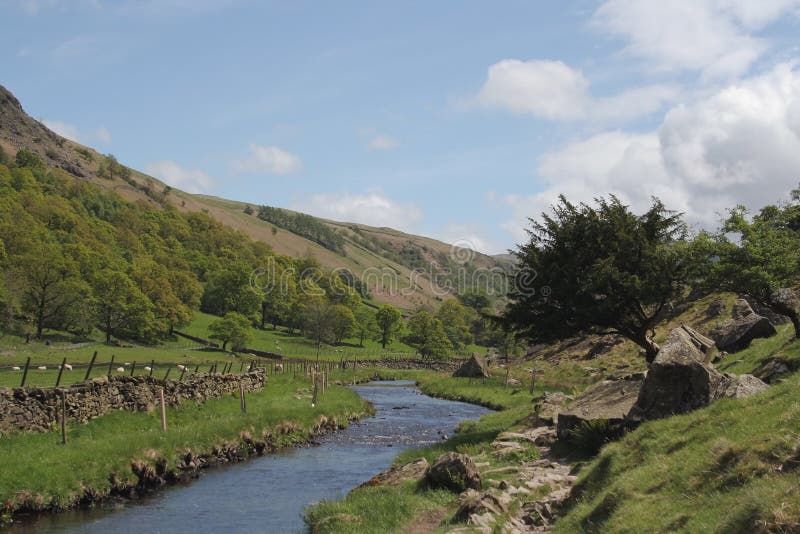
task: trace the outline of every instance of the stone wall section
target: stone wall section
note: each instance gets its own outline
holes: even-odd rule
[[[242,383],[246,392],[261,391],[265,383],[265,376],[262,370],[255,370],[242,375],[205,373],[188,375],[184,381],[166,380],[145,376],[103,376],[64,388],[0,388],[0,435],[18,431],[49,431],[60,419],[62,390],[66,397],[67,422],[84,423],[113,411],[122,410],[134,412],[154,410],[159,404],[158,390],[163,389],[166,403],[171,406],[177,406],[186,401],[201,403],[207,400],[238,392]]]

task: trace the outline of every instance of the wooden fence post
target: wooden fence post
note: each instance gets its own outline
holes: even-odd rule
[[[134,360],[132,364],[130,376],[133,377],[135,373],[136,365],[136,361]]]
[[[151,363],[149,375],[151,377],[153,376],[154,368],[155,370],[155,365],[154,360],[151,360]]]
[[[163,380],[167,381],[166,380],[168,379],[171,369],[171,367],[168,367]]]
[[[115,359],[115,355],[113,353],[109,364],[108,372],[108,376],[111,376]]]
[[[25,365],[22,378],[20,387],[24,387],[25,385],[27,376],[29,369],[31,359],[32,358],[28,357]]]
[[[95,351],[90,361],[84,380],[89,380],[98,353]]]
[[[167,428],[165,405],[164,389],[160,387],[159,392],[161,412],[161,420],[162,432],[166,432]]]
[[[57,388],[59,387],[62,376],[67,359],[68,358],[64,357],[62,363],[60,367],[55,386]]]
[[[314,381],[313,395],[312,400],[312,407],[313,409],[316,405],[318,396],[318,381]]]
[[[245,390],[244,383],[240,381],[240,396],[241,410],[243,415],[246,415],[247,411],[246,405]]]
[[[532,367],[531,370],[530,395],[534,393],[535,385],[535,374],[536,372],[535,367]]]
[[[186,367],[185,365],[181,371],[180,378],[179,376],[179,381],[182,382],[183,380],[186,369]]]
[[[505,383],[504,387],[508,388],[509,382],[510,367],[507,363],[507,370],[505,379]]]

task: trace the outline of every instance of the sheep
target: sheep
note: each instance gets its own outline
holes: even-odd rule
[[[276,373],[280,373],[283,372],[283,365],[281,364],[276,364],[275,367],[275,371]]]
[[[131,365],[131,363],[129,362],[125,362],[124,365],[124,367],[130,367]]]
[[[74,370],[71,364],[66,364],[66,362],[63,366],[63,370],[70,371]]]
[[[123,367],[118,367],[117,370],[117,372],[121,373],[125,372],[125,368]]]
[[[145,366],[144,369],[144,371],[148,372],[152,371],[152,368],[149,366]]]
[[[177,367],[177,369],[181,371],[185,371],[186,368],[187,367],[181,364],[178,364]]]
[[[47,369],[47,367],[45,366],[39,366],[38,365],[37,370],[42,371],[46,371]]]
[[[13,366],[12,369],[12,371],[19,371],[22,369],[18,366]]]

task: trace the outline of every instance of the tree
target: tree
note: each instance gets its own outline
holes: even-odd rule
[[[201,301],[201,309],[206,312],[222,316],[232,311],[240,313],[248,317],[255,317],[261,302],[259,296],[251,283],[252,268],[242,262],[238,262],[220,269],[210,274]]]
[[[424,358],[430,358],[439,359],[448,355],[453,347],[445,332],[441,321],[426,311],[419,311],[408,321],[408,335],[405,340],[406,343],[415,348],[420,355]]]
[[[491,306],[491,300],[486,291],[481,288],[475,287],[468,287],[458,295],[458,300],[465,306],[467,306],[479,312]]]
[[[210,323],[208,327],[210,334],[209,338],[222,341],[222,351],[226,350],[228,343],[231,343],[233,350],[241,349],[247,344],[251,337],[250,329],[251,325],[250,319],[244,315],[236,312],[227,312],[224,317],[215,320]]]
[[[137,336],[143,335],[152,325],[155,320],[152,311],[152,304],[127,274],[114,268],[104,268],[97,274],[93,283],[99,322],[102,329],[106,335],[106,343],[110,343],[112,336],[117,336],[121,333]]]
[[[35,327],[35,338],[41,338],[44,327],[50,326],[68,313],[69,308],[78,302],[89,298],[89,286],[79,278],[76,266],[64,256],[59,245],[38,243],[33,248],[24,254],[15,258],[13,274],[19,285],[21,293],[21,304],[23,311],[29,313]]]
[[[437,312],[436,316],[442,323],[445,333],[452,344],[457,350],[473,343],[473,338],[470,326],[476,315],[473,309],[463,306],[457,299],[447,299],[442,304]]]
[[[375,321],[376,325],[375,336],[375,340],[381,343],[382,348],[385,349],[396,337],[401,325],[401,320],[402,316],[400,311],[396,308],[388,304],[383,306],[375,313]]]
[[[351,335],[356,327],[356,319],[352,310],[348,307],[342,304],[334,304],[330,306],[331,322],[331,330],[334,343],[339,344],[346,338]]]
[[[1,144],[0,147],[0,165],[7,165],[9,161],[8,156],[2,146]]]
[[[19,149],[14,160],[17,167],[27,167],[37,169],[44,169],[45,165],[41,158],[35,153],[26,149]]]
[[[318,360],[322,343],[333,343],[335,336],[333,330],[334,320],[334,316],[332,312],[332,307],[323,297],[306,294],[304,295],[303,320],[303,329],[308,337],[314,340],[317,350],[317,358]]]
[[[359,338],[359,346],[364,347],[364,340],[368,338],[376,329],[375,315],[370,309],[365,306],[360,306],[355,313],[355,330],[356,334]]]
[[[558,204],[552,207],[553,215],[543,214],[541,223],[531,219],[530,241],[515,252],[517,260],[510,300],[504,315],[507,330],[519,332],[531,341],[546,342],[564,338],[582,331],[614,332],[628,338],[644,349],[647,362],[652,362],[660,348],[652,339],[657,318],[666,305],[681,295],[693,270],[686,240],[687,230],[681,215],[667,210],[659,200],[654,198],[648,211],[639,217],[612,195],[609,200],[597,199],[595,208],[585,204],[572,205],[562,195]]]
[[[797,203],[800,198],[796,198],[795,203],[781,207],[771,205],[763,208],[752,219],[742,205],[731,210],[720,231],[716,235],[702,234],[695,240],[695,246],[703,251],[708,261],[705,282],[707,288],[746,294],[778,313],[790,318],[794,327],[795,337],[800,337],[800,319],[797,308],[798,302],[793,290],[800,281],[800,207]]]

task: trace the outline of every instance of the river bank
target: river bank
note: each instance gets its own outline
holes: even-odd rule
[[[201,405],[190,404],[167,409],[168,432],[161,432],[159,415],[155,412],[115,412],[80,425],[68,425],[68,445],[60,445],[60,437],[53,433],[22,433],[3,436],[0,440],[0,500],[4,522],[9,522],[23,515],[91,507],[112,499],[135,499],[157,488],[196,477],[201,470],[216,465],[242,461],[252,456],[266,454],[282,448],[307,444],[323,433],[346,427],[349,422],[374,413],[372,407],[355,393],[343,387],[332,386],[313,409],[311,405],[312,391],[307,381],[293,379],[289,376],[273,376],[262,393],[248,394],[248,414],[242,414],[239,397],[230,396],[209,400]]]

